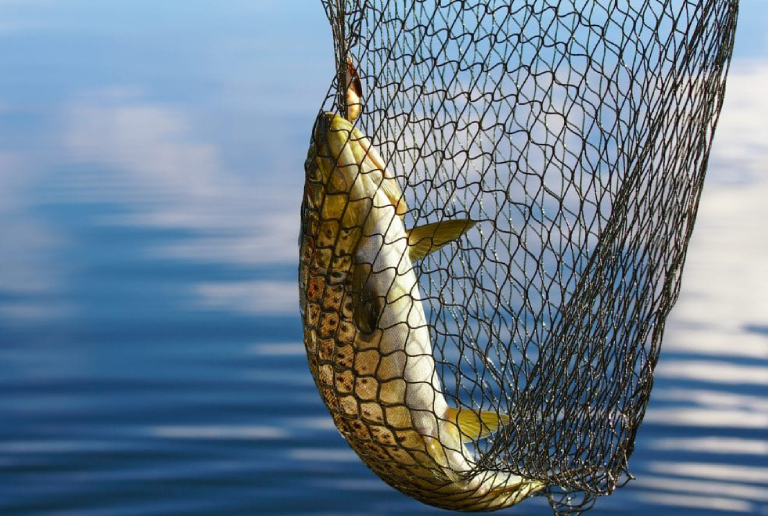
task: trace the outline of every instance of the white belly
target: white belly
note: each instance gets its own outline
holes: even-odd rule
[[[408,241],[404,226],[388,199],[378,191],[369,217],[373,224],[366,224],[366,233],[357,254],[358,263],[367,263],[372,266],[367,285],[373,295],[386,300],[377,326],[382,332],[380,347],[382,355],[391,356],[385,374],[404,379],[407,385],[404,403],[410,410],[416,429],[422,434],[437,437],[438,420],[434,414],[443,415],[447,407],[437,373],[419,286],[408,252]]]

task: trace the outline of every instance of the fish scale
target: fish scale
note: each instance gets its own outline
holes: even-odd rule
[[[443,419],[447,408],[437,376],[415,275],[408,257],[408,237],[401,220],[405,204],[395,196],[400,192],[391,175],[368,157],[374,152],[369,142],[340,117],[327,113],[319,115],[305,166],[306,178],[301,214],[299,282],[301,310],[309,368],[319,392],[340,433],[371,470],[391,486],[425,503],[453,510],[492,510],[511,505],[544,486],[541,482],[524,480],[508,473],[473,470],[455,424]],[[380,304],[367,318],[380,326],[363,332],[356,312]],[[354,282],[364,273],[363,288]],[[355,148],[356,141],[366,142]]]

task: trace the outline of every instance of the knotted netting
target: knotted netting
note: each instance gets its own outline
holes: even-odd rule
[[[461,218],[477,222],[464,236],[415,263],[437,371],[448,405],[506,414],[510,420],[498,432],[468,444],[475,469],[507,472],[547,482],[543,490],[556,513],[580,512],[630,479],[628,463],[649,396],[666,318],[677,297],[687,245],[692,233],[714,131],[722,103],[737,15],[737,0],[647,0],[637,1],[515,0],[495,1],[322,0],[333,29],[337,73],[322,109],[350,118],[345,97],[349,59],[356,68],[362,88],[361,113],[353,123],[375,146],[400,186],[407,203],[406,228]]]

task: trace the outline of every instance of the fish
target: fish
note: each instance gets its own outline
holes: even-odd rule
[[[449,510],[490,511],[514,505],[547,486],[544,481],[480,467],[464,443],[482,440],[510,422],[507,415],[448,405],[438,374],[414,263],[441,247],[462,237],[476,223],[466,219],[445,220],[407,230],[403,221],[408,208],[399,184],[370,140],[346,118],[331,112],[320,112],[315,122],[305,165],[305,183],[301,211],[299,281],[300,307],[308,365],[318,390],[338,430],[365,464],[387,484],[422,502]]]

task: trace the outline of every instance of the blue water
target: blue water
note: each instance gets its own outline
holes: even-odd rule
[[[0,514],[7,516],[442,514],[389,489],[364,467],[335,431],[314,387],[304,359],[296,291],[297,233],[304,154],[312,121],[333,74],[331,34],[318,1],[206,1],[0,0]],[[669,322],[651,404],[630,465],[638,480],[598,503],[592,514],[768,514],[768,173],[768,74],[767,3],[744,0],[732,73],[679,302]],[[549,514],[545,501],[534,498],[507,512],[518,514]]]

